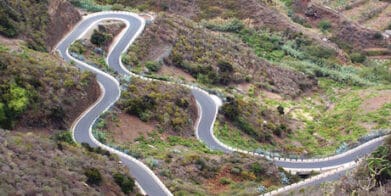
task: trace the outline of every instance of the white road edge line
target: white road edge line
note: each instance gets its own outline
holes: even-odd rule
[[[153,171],[140,161],[120,151],[116,150],[101,143],[93,136],[92,131],[92,126],[99,117],[95,119],[89,128],[89,134],[91,139],[95,144],[108,151],[117,154],[121,155],[131,160],[141,167],[142,167],[152,176],[156,183],[158,183],[163,189],[167,195],[173,195],[168,189],[153,172]],[[103,75],[107,76],[107,78],[111,80],[117,84],[117,87],[121,93],[119,86],[119,82],[115,78],[108,74],[75,58],[69,54],[69,47],[66,50],[66,55],[72,60],[85,67]],[[98,100],[90,107],[78,117],[76,121],[72,124],[71,128],[72,134],[73,139],[75,139],[74,135],[74,131],[75,127],[85,115],[91,111],[95,106],[101,102],[105,94],[105,91],[101,84],[98,82],[102,91],[102,92]],[[131,41],[125,49],[126,52],[127,49],[141,33],[144,27],[145,23],[141,17],[135,17],[141,20],[144,25],[138,30],[137,34],[133,37]],[[115,13],[117,14],[120,12],[113,12],[107,11],[109,12],[100,12],[97,14],[92,14],[85,17],[78,23],[75,27],[79,25],[82,21],[90,17],[93,17],[97,15],[103,15],[111,13]],[[85,32],[83,32],[79,38],[86,34],[92,26],[98,22],[105,20],[119,20],[115,18],[107,18],[105,19],[101,19],[93,23],[89,26]],[[71,31],[57,44],[56,49],[63,41],[72,31]],[[116,102],[112,102],[110,106],[105,109],[102,114],[108,110]],[[137,15],[125,12],[121,12],[121,14],[125,14],[133,16]],[[145,192],[140,185],[141,192],[145,193]],[[130,25],[126,22],[127,26],[126,31]],[[120,39],[113,45],[116,46]],[[112,50],[114,48],[113,46],[108,56],[110,55]],[[118,100],[120,95],[115,99]],[[106,64],[108,59],[106,58]],[[124,30],[121,34],[123,35]]]

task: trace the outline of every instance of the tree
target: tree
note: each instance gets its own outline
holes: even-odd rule
[[[107,34],[100,32],[96,30],[95,29],[92,35],[90,40],[91,42],[92,43],[98,46],[102,46],[109,40],[111,36]]]

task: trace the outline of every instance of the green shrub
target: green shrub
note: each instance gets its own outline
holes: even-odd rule
[[[235,18],[226,20],[218,18],[218,19],[211,20],[207,22],[203,21],[205,27],[212,30],[216,31],[229,32],[237,32],[241,31],[244,27],[244,24],[239,20]]]
[[[112,5],[112,10],[118,10],[116,11],[124,10],[124,6],[120,4],[116,3],[117,4]]]
[[[260,163],[256,162],[255,161],[252,165],[251,163],[250,170],[257,176],[258,176],[262,175],[265,171],[265,170]]]
[[[223,177],[223,178],[220,179],[220,183],[223,185],[227,185],[232,183],[232,181],[228,178]]]
[[[127,194],[134,191],[135,181],[131,178],[123,174],[119,173],[115,173],[113,176],[114,180],[119,187],[120,185],[121,190],[126,194]]]
[[[76,40],[74,43],[73,42],[69,48],[69,51],[77,54],[83,54],[86,50],[86,49],[80,40]]]
[[[287,7],[291,7],[293,3],[293,0],[281,0]]]
[[[139,97],[126,101],[125,106],[125,110],[130,114],[137,115],[135,116],[141,117],[143,112],[147,111],[145,110],[150,110],[154,108],[156,104],[156,102],[154,98],[148,95],[144,95],[143,97]]]
[[[84,171],[84,173],[87,178],[87,183],[91,185],[100,185],[100,184],[102,181],[102,177],[98,169],[93,167],[89,167],[91,168],[86,168]]]
[[[145,65],[150,71],[155,72],[159,71],[161,67],[160,63],[155,61],[147,61],[145,64]]]
[[[234,174],[235,175],[239,175],[242,171],[242,169],[238,167],[233,167],[232,169],[231,167],[230,173]]]
[[[5,84],[0,86],[0,93],[3,92],[0,96],[0,116],[1,114],[0,123],[0,127],[7,129],[11,129],[13,128],[15,124],[15,120],[26,110],[30,102],[30,94],[28,90],[19,86],[14,83],[10,83],[12,84]]]
[[[322,30],[323,31],[328,31],[332,26],[330,22],[331,21],[325,20],[321,20],[318,24],[318,28]]]
[[[354,63],[362,63],[366,60],[366,56],[361,53],[357,52],[355,52],[351,54],[350,57],[351,61]]]
[[[234,123],[237,127],[245,133],[253,137],[259,138],[257,137],[259,136],[258,133],[254,130],[253,126],[242,117],[238,117]]]
[[[71,144],[75,144],[75,142],[73,140],[72,133],[69,131],[64,131],[57,133],[55,136],[55,140],[58,141],[65,142]]]
[[[280,115],[284,115],[285,114],[284,109],[284,107],[280,105],[277,107],[277,109]]]
[[[228,99],[226,103],[225,102],[221,109],[221,110],[225,117],[226,117],[230,120],[236,120],[238,115],[240,114],[238,102],[233,98],[226,98]]]
[[[313,57],[322,58],[326,59],[332,57],[336,55],[336,51],[335,51],[331,48],[327,48],[322,46],[316,45],[313,45],[305,47],[304,51],[305,51],[309,57]]]
[[[102,46],[106,44],[108,44],[106,43],[112,39],[112,36],[108,34],[95,30],[94,30],[93,34],[92,34],[90,39],[91,43],[92,43],[98,46]]]

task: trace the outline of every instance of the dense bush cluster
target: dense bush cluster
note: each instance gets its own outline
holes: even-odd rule
[[[215,19],[201,22],[205,27],[211,30],[217,31],[228,32],[236,32],[236,33],[240,31],[244,28],[244,25],[242,21],[236,18],[225,20],[221,18],[215,18]]]
[[[181,135],[191,135],[193,131],[193,126],[196,116],[196,108],[194,100],[189,90],[183,87],[157,82],[146,82],[140,79],[133,78],[131,82],[127,87],[127,91],[123,92],[118,106],[129,114],[134,115],[146,122],[150,122],[157,121],[159,129]]]
[[[96,30],[94,30],[93,34],[92,34],[90,39],[91,43],[96,45],[99,46],[103,46],[108,44],[108,42],[109,42],[113,39],[112,35]]]
[[[122,191],[126,194],[130,193],[128,192],[133,192],[134,190],[135,185],[135,181],[131,178],[121,173],[115,173],[113,176],[115,182],[120,186]]]
[[[101,174],[98,169],[93,167],[89,167],[84,170],[84,174],[86,175],[87,179],[87,183],[91,185],[100,185],[102,181],[102,177]]]

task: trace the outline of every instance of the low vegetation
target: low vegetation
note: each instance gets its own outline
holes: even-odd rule
[[[74,144],[70,144],[57,140],[53,140],[44,135],[38,135],[35,133],[20,133],[16,131],[8,132],[10,131],[0,130],[0,151],[3,156],[1,157],[2,167],[0,171],[0,189],[3,193],[8,195],[17,194],[39,194],[56,195],[65,193],[73,195],[83,194],[126,195],[129,193],[135,194],[138,192],[133,183],[117,183],[120,176],[130,182],[134,182],[129,176],[127,168],[118,163],[118,158],[114,156],[107,156],[89,152]],[[65,135],[66,131],[60,134]]]

